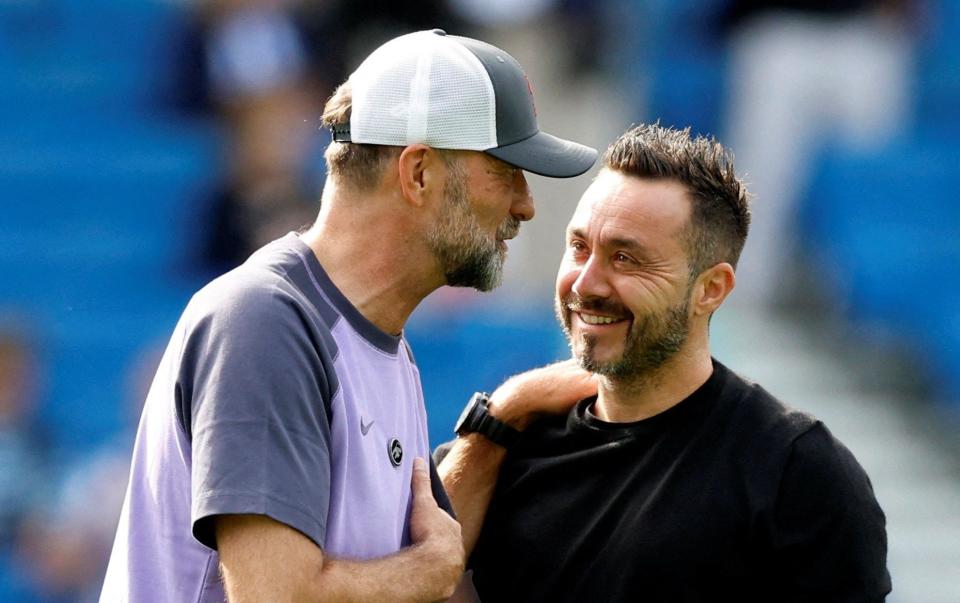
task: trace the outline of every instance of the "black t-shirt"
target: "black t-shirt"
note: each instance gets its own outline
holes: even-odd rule
[[[852,454],[818,420],[784,406],[759,386],[748,383],[715,361],[712,377],[690,397],[659,415],[631,424],[604,423],[590,412],[595,398],[582,401],[566,416],[544,420],[530,427],[506,458],[479,542],[470,561],[475,584],[483,602],[630,602],[881,602],[891,588],[886,566],[885,520],[867,476]]]

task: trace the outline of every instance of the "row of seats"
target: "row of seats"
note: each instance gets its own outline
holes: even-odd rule
[[[128,2],[101,0],[78,2],[74,0],[19,0],[0,3],[0,71],[4,84],[4,95],[0,96],[0,109],[15,109],[18,117],[33,115],[40,120],[57,115],[78,119],[94,115],[108,116],[130,112],[142,112],[160,107],[172,94],[174,64],[170,59],[176,52],[188,22],[187,10],[176,2],[159,0]]]
[[[960,409],[960,283],[952,277],[960,262],[960,207],[954,197],[960,186],[960,143],[939,133],[918,133],[884,148],[869,151],[829,150],[821,158],[804,207],[802,225],[810,248],[815,251],[825,276],[829,278],[850,319],[885,337],[894,334],[929,371],[928,376],[938,388],[939,397]]]
[[[129,428],[141,392],[132,391],[130,371],[145,347],[161,344],[193,289],[208,275],[192,262],[203,235],[210,189],[221,168],[221,134],[208,123],[191,121],[163,109],[173,84],[171,59],[189,18],[186,9],[177,3],[152,0],[133,3],[117,1],[25,0],[0,4],[0,78],[5,92],[0,97],[0,183],[6,200],[0,230],[0,309],[22,321],[34,338],[44,367],[40,418],[64,456],[85,451]]]
[[[908,133],[883,148],[870,150],[826,149],[817,162],[801,213],[802,232],[818,255],[820,269],[828,276],[849,320],[888,343],[892,341],[926,370],[922,377],[933,387],[934,395],[948,413],[960,417],[960,283],[951,277],[960,263],[960,207],[955,198],[960,186],[960,75],[960,3],[945,0],[922,3],[923,17],[914,33],[917,37],[916,72],[913,95],[915,110]]]

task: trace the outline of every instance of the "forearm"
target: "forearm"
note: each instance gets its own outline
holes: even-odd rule
[[[378,603],[384,601],[403,603],[424,603],[446,599],[451,594],[435,585],[450,582],[431,575],[436,569],[421,545],[416,545],[390,556],[361,561],[325,557],[315,570],[295,574],[275,575],[270,578],[271,584],[254,584],[250,574],[245,576],[238,572],[230,572],[227,566],[221,567],[229,603],[244,603],[262,600],[319,603]]]
[[[495,489],[500,468],[506,456],[506,449],[478,434],[468,434],[458,438],[437,469],[461,525],[465,552],[469,558],[479,536],[484,519]],[[596,392],[596,382],[572,360],[529,371],[509,379],[490,396],[489,411],[491,415],[522,432],[538,415],[566,413],[575,402]]]
[[[453,593],[436,585],[451,583],[447,576],[433,575],[437,573],[436,564],[431,562],[431,556],[422,545],[415,545],[387,557],[363,561],[327,558],[318,576],[311,600],[316,602],[369,603],[388,601],[400,603],[421,603],[445,600]]]
[[[458,438],[437,469],[453,506],[462,531],[464,548],[468,558],[478,538],[491,499],[495,488],[499,469],[506,455],[506,450],[478,434],[470,434]]]
[[[418,543],[386,557],[360,561],[341,559],[324,555],[321,549],[300,532],[264,516],[254,515],[223,516],[217,520],[217,537],[223,581],[229,603],[258,603],[264,601],[280,603],[370,602],[395,601],[403,603],[423,603],[447,599],[463,574],[463,559],[459,527],[445,512],[443,516],[456,529],[443,538],[433,536],[413,540]]]

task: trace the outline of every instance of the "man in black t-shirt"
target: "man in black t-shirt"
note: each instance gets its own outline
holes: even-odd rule
[[[475,396],[458,425],[458,440],[441,450],[440,471],[461,523],[475,590],[483,601],[616,602],[882,602],[891,587],[886,565],[885,519],[865,473],[851,453],[815,418],[787,407],[756,384],[748,383],[710,356],[708,321],[735,286],[735,266],[745,241],[750,218],[746,188],[734,173],[731,155],[717,142],[654,125],[630,129],[605,152],[603,169],[582,198],[566,232],[566,249],[557,278],[557,312],[578,364],[595,376],[599,391],[571,408],[528,408],[529,396],[519,395],[532,383],[556,382],[556,388],[589,388],[572,364],[550,367],[509,381],[490,397]]]

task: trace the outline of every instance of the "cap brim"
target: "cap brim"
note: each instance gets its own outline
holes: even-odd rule
[[[512,144],[486,150],[485,152],[512,165],[536,174],[549,177],[565,178],[581,175],[591,168],[598,156],[597,150],[581,144],[559,138],[543,132],[539,132],[530,137]]]

